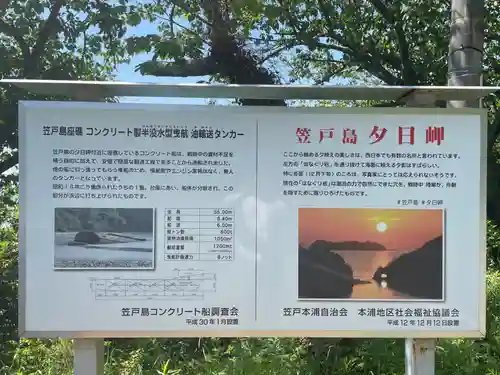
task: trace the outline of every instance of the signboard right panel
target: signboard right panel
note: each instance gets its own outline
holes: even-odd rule
[[[258,122],[258,256],[258,316],[268,316],[268,330],[279,329],[313,335],[322,330],[346,331],[346,336],[354,335],[399,336],[402,332],[417,331],[419,336],[473,335],[484,330],[485,175],[484,128],[479,115],[466,115],[440,110],[409,110],[389,113],[327,113],[292,111],[261,115]]]

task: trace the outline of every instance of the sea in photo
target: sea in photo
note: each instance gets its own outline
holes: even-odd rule
[[[444,228],[444,212],[438,209],[375,209],[299,208],[299,235],[298,298],[303,299],[346,299],[379,300],[443,300]]]

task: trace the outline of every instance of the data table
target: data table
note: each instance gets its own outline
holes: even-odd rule
[[[224,261],[232,261],[234,258],[234,232],[235,220],[233,208],[167,208],[165,211],[165,243],[164,259],[167,261],[175,260]]]

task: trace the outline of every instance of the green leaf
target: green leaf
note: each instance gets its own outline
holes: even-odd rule
[[[156,44],[155,47],[157,55],[161,58],[171,58],[180,57],[183,52],[183,46],[180,44],[178,39],[172,39],[168,40],[164,40]]]
[[[139,25],[142,21],[141,15],[136,12],[134,12],[127,15],[127,24],[131,26],[135,26]]]
[[[148,35],[144,36],[132,37],[126,39],[127,50],[129,54],[137,54],[146,52],[150,52],[154,43],[158,41],[159,37],[155,35]]]

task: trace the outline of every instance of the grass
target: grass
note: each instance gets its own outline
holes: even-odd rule
[[[355,375],[404,375],[404,349],[403,340],[372,339],[307,339],[303,338],[289,339],[190,339],[180,340],[158,339],[113,340],[106,343],[105,375],[254,375],[314,375],[318,374]],[[489,375],[500,375],[500,272],[492,272],[487,275],[488,287],[488,336],[482,340],[459,339],[438,341],[436,357],[436,373],[450,375],[460,374]],[[72,346],[69,340],[22,340],[9,343],[5,362],[0,365],[0,374],[5,375],[72,375]]]

